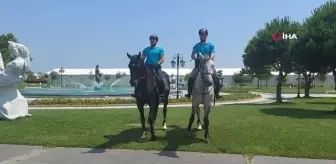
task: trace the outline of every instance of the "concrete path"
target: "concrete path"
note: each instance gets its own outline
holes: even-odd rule
[[[111,149],[107,150],[99,149],[77,148],[44,148],[36,146],[5,145],[4,145],[0,145],[0,164],[136,164],[210,164],[336,164],[336,161],[328,160],[300,159],[279,157],[255,156],[251,159],[243,155],[231,154],[210,154],[190,152],[175,152],[165,151],[161,152],[157,151],[144,151],[122,150],[113,150]]]

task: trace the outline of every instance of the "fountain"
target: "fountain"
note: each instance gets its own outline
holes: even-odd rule
[[[108,88],[114,87],[116,84],[120,82],[123,77],[121,77],[119,78],[110,84]]]
[[[101,90],[102,88],[103,82],[101,81],[102,77],[102,73],[101,75],[99,68],[99,65],[96,65],[95,74],[95,82],[93,82],[94,86],[94,90]]]
[[[93,88],[89,88],[84,85],[80,83],[70,83],[65,85],[65,87],[57,88],[25,88],[22,92],[22,94],[26,97],[46,97],[44,96],[51,97],[59,96],[66,97],[95,97],[116,96],[129,96],[133,92],[133,88],[131,87],[112,87],[115,86],[120,81],[122,77],[113,82],[112,84],[107,87],[103,87],[102,75],[100,72],[99,67],[97,64],[94,76],[94,80],[92,81],[93,85]]]
[[[3,64],[1,53],[0,56],[0,118],[4,119],[13,120],[17,118],[27,116],[32,116],[28,112],[28,103],[26,99],[22,96],[17,87],[22,80],[22,74],[26,72],[30,71],[30,60],[31,60],[29,51],[27,47],[21,44],[9,41],[9,50],[11,51],[11,55],[14,60],[13,60],[4,67],[4,62]]]

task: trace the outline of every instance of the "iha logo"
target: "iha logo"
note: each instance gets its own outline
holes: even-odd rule
[[[298,39],[297,38],[296,34],[291,34],[280,32],[276,32],[272,34],[272,39],[275,41],[279,41],[283,39],[286,40]]]

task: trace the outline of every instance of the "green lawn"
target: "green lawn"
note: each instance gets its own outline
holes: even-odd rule
[[[238,87],[239,86],[235,87],[227,88],[223,89],[224,92],[245,92],[249,91],[260,92],[272,93],[276,93],[276,87],[274,86],[268,86],[266,89],[265,85],[258,89],[257,88],[256,86],[244,86]],[[310,93],[324,93],[327,91],[334,91],[334,88],[331,86],[319,87],[321,86],[316,86],[310,90]],[[292,88],[289,88],[289,86],[283,86],[282,89],[282,93],[297,93],[297,89],[296,87]],[[305,93],[304,92],[304,89],[300,89],[301,94]]]
[[[7,144],[21,144],[51,146],[103,148],[172,150],[224,153],[235,153],[284,156],[295,157],[322,158],[336,159],[336,115],[329,112],[335,108],[336,102],[335,98],[314,98],[310,99],[299,99],[294,102],[281,105],[232,105],[214,108],[211,114],[210,123],[211,144],[202,143],[203,131],[195,133],[193,137],[188,138],[184,137],[184,129],[188,121],[190,110],[179,108],[168,108],[168,120],[169,130],[165,133],[161,128],[162,114],[160,109],[159,117],[156,123],[158,139],[157,141],[138,141],[141,131],[138,125],[139,121],[139,115],[136,109],[96,110],[65,110],[31,111],[33,117],[20,119],[16,121],[0,121],[0,143]]]

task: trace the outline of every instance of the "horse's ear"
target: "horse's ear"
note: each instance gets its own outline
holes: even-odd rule
[[[138,58],[141,58],[142,56],[141,52],[139,50],[138,54]]]
[[[127,56],[130,60],[131,59],[131,55],[128,53],[127,52]]]

